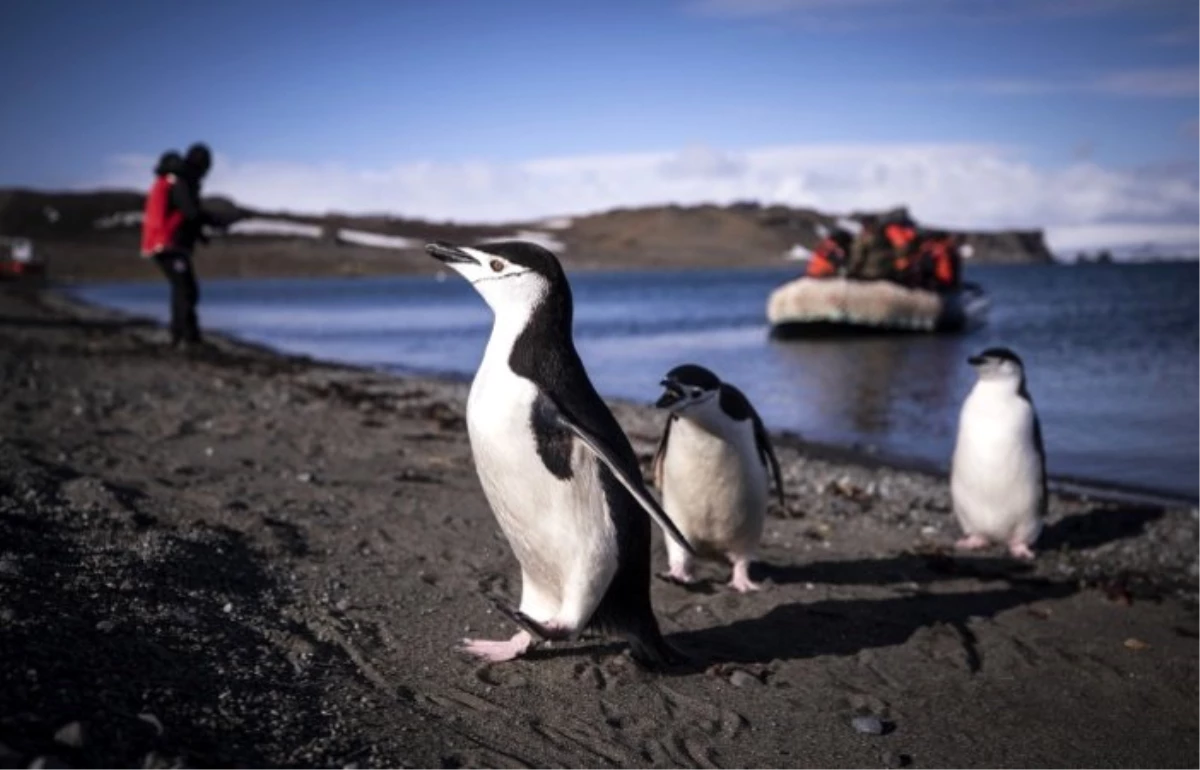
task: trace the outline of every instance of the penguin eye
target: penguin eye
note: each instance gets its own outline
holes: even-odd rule
[[[501,272],[504,268],[504,264],[501,260],[497,259],[490,260],[490,265],[491,269],[495,272]]]
[[[703,393],[702,389],[698,388],[692,388],[691,393],[692,397],[696,398],[700,397]]]

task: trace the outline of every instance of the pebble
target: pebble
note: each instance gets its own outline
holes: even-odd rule
[[[878,735],[882,735],[883,731],[883,723],[878,717],[872,716],[859,716],[853,718],[851,723],[854,729],[861,734]]]
[[[148,770],[156,768],[161,768],[165,769],[182,766],[179,760],[173,760],[170,758],[154,751],[149,751],[142,760],[142,768]]]
[[[222,609],[224,613],[231,613],[233,609],[233,606],[231,602],[227,602]]]
[[[311,483],[313,479],[313,475],[308,472],[303,472],[296,475],[297,480],[303,483]]]
[[[342,598],[337,601],[335,605],[335,609],[341,612],[345,612],[349,608],[350,604],[347,598]]]
[[[757,678],[747,672],[741,670],[737,670],[730,675],[729,680],[733,685],[740,688],[750,686],[761,686],[762,682]]]
[[[71,748],[82,748],[86,741],[83,726],[79,721],[73,721],[60,728],[54,735],[55,742]]]
[[[162,723],[154,714],[148,713],[139,713],[137,716],[138,719],[145,722],[153,727],[158,735],[161,736],[164,732],[164,727]]]
[[[109,633],[115,629],[115,623],[110,620],[103,620],[96,623],[95,629],[104,633]]]

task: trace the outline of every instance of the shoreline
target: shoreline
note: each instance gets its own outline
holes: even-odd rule
[[[873,451],[848,444],[808,440],[796,431],[771,429],[769,433],[776,445],[785,445],[818,459],[868,468],[881,468],[922,474],[948,482],[948,472],[934,460],[884,451]],[[1073,475],[1053,475],[1047,479],[1051,491],[1080,500],[1171,506],[1200,506],[1200,496],[1175,491]],[[222,346],[252,350],[258,354],[274,356],[304,364],[393,377],[400,379],[440,380],[450,385],[469,386],[473,374],[421,369],[402,365],[377,367],[332,361],[291,353],[243,339],[232,333],[205,331],[206,339],[220,339]],[[113,321],[129,320],[156,327],[157,323],[150,318],[91,303],[69,294],[74,284],[45,286],[43,301],[58,302],[57,309],[65,312]],[[605,401],[634,409],[651,409],[651,405],[633,400],[605,396]]]
[[[1198,749],[1198,524],[1194,508],[1109,503],[1054,494],[1033,563],[1015,562],[1000,549],[960,554],[945,483],[926,474],[829,460],[780,442],[786,501],[772,504],[753,576],[764,589],[743,595],[727,589],[728,565],[702,561],[692,590],[652,578],[651,599],[664,636],[692,660],[678,671],[651,673],[634,666],[619,641],[591,638],[549,646],[511,664],[485,665],[454,651],[461,637],[505,638],[514,628],[491,604],[520,597],[520,572],[478,485],[464,423],[467,384],[330,365],[214,336],[212,349],[188,354],[165,346],[166,332],[152,323],[0,289],[0,660],[0,757],[11,766],[704,767],[881,767],[1192,766]],[[651,408],[610,401],[647,474],[663,417]],[[653,569],[666,568],[662,537],[653,530]],[[862,732],[857,717],[874,717],[881,730]]]

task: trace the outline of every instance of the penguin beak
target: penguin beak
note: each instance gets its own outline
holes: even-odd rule
[[[987,359],[981,356],[973,355],[968,358],[967,361],[970,365],[975,367],[983,365]]]
[[[457,264],[467,264],[479,266],[479,262],[460,248],[445,242],[437,241],[426,245],[425,250],[432,257],[448,265]]]
[[[664,380],[660,383],[665,389],[665,391],[655,404],[656,408],[663,409],[669,408],[677,404],[683,400],[683,392],[676,382],[668,380]]]

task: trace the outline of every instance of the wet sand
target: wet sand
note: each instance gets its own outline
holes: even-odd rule
[[[48,296],[0,290],[0,764],[25,767],[38,758],[71,766],[862,766],[1195,766],[1197,759],[1197,521],[1194,507],[1055,496],[1035,565],[1016,564],[1000,552],[958,556],[945,479],[782,441],[788,504],[772,509],[757,577],[766,589],[750,596],[729,592],[725,565],[706,565],[697,591],[655,580],[653,600],[668,639],[698,661],[691,670],[667,675],[640,671],[618,645],[595,639],[551,647],[518,662],[484,666],[453,651],[463,634],[506,637],[514,631],[487,597],[518,598],[519,573],[477,485],[463,422],[466,384],[390,376],[287,357],[221,340],[203,354],[168,350],[162,329]],[[647,468],[663,418],[645,407],[614,405]],[[856,716],[877,716],[883,735],[860,733],[852,724]],[[655,568],[666,568],[660,537],[655,534]]]

